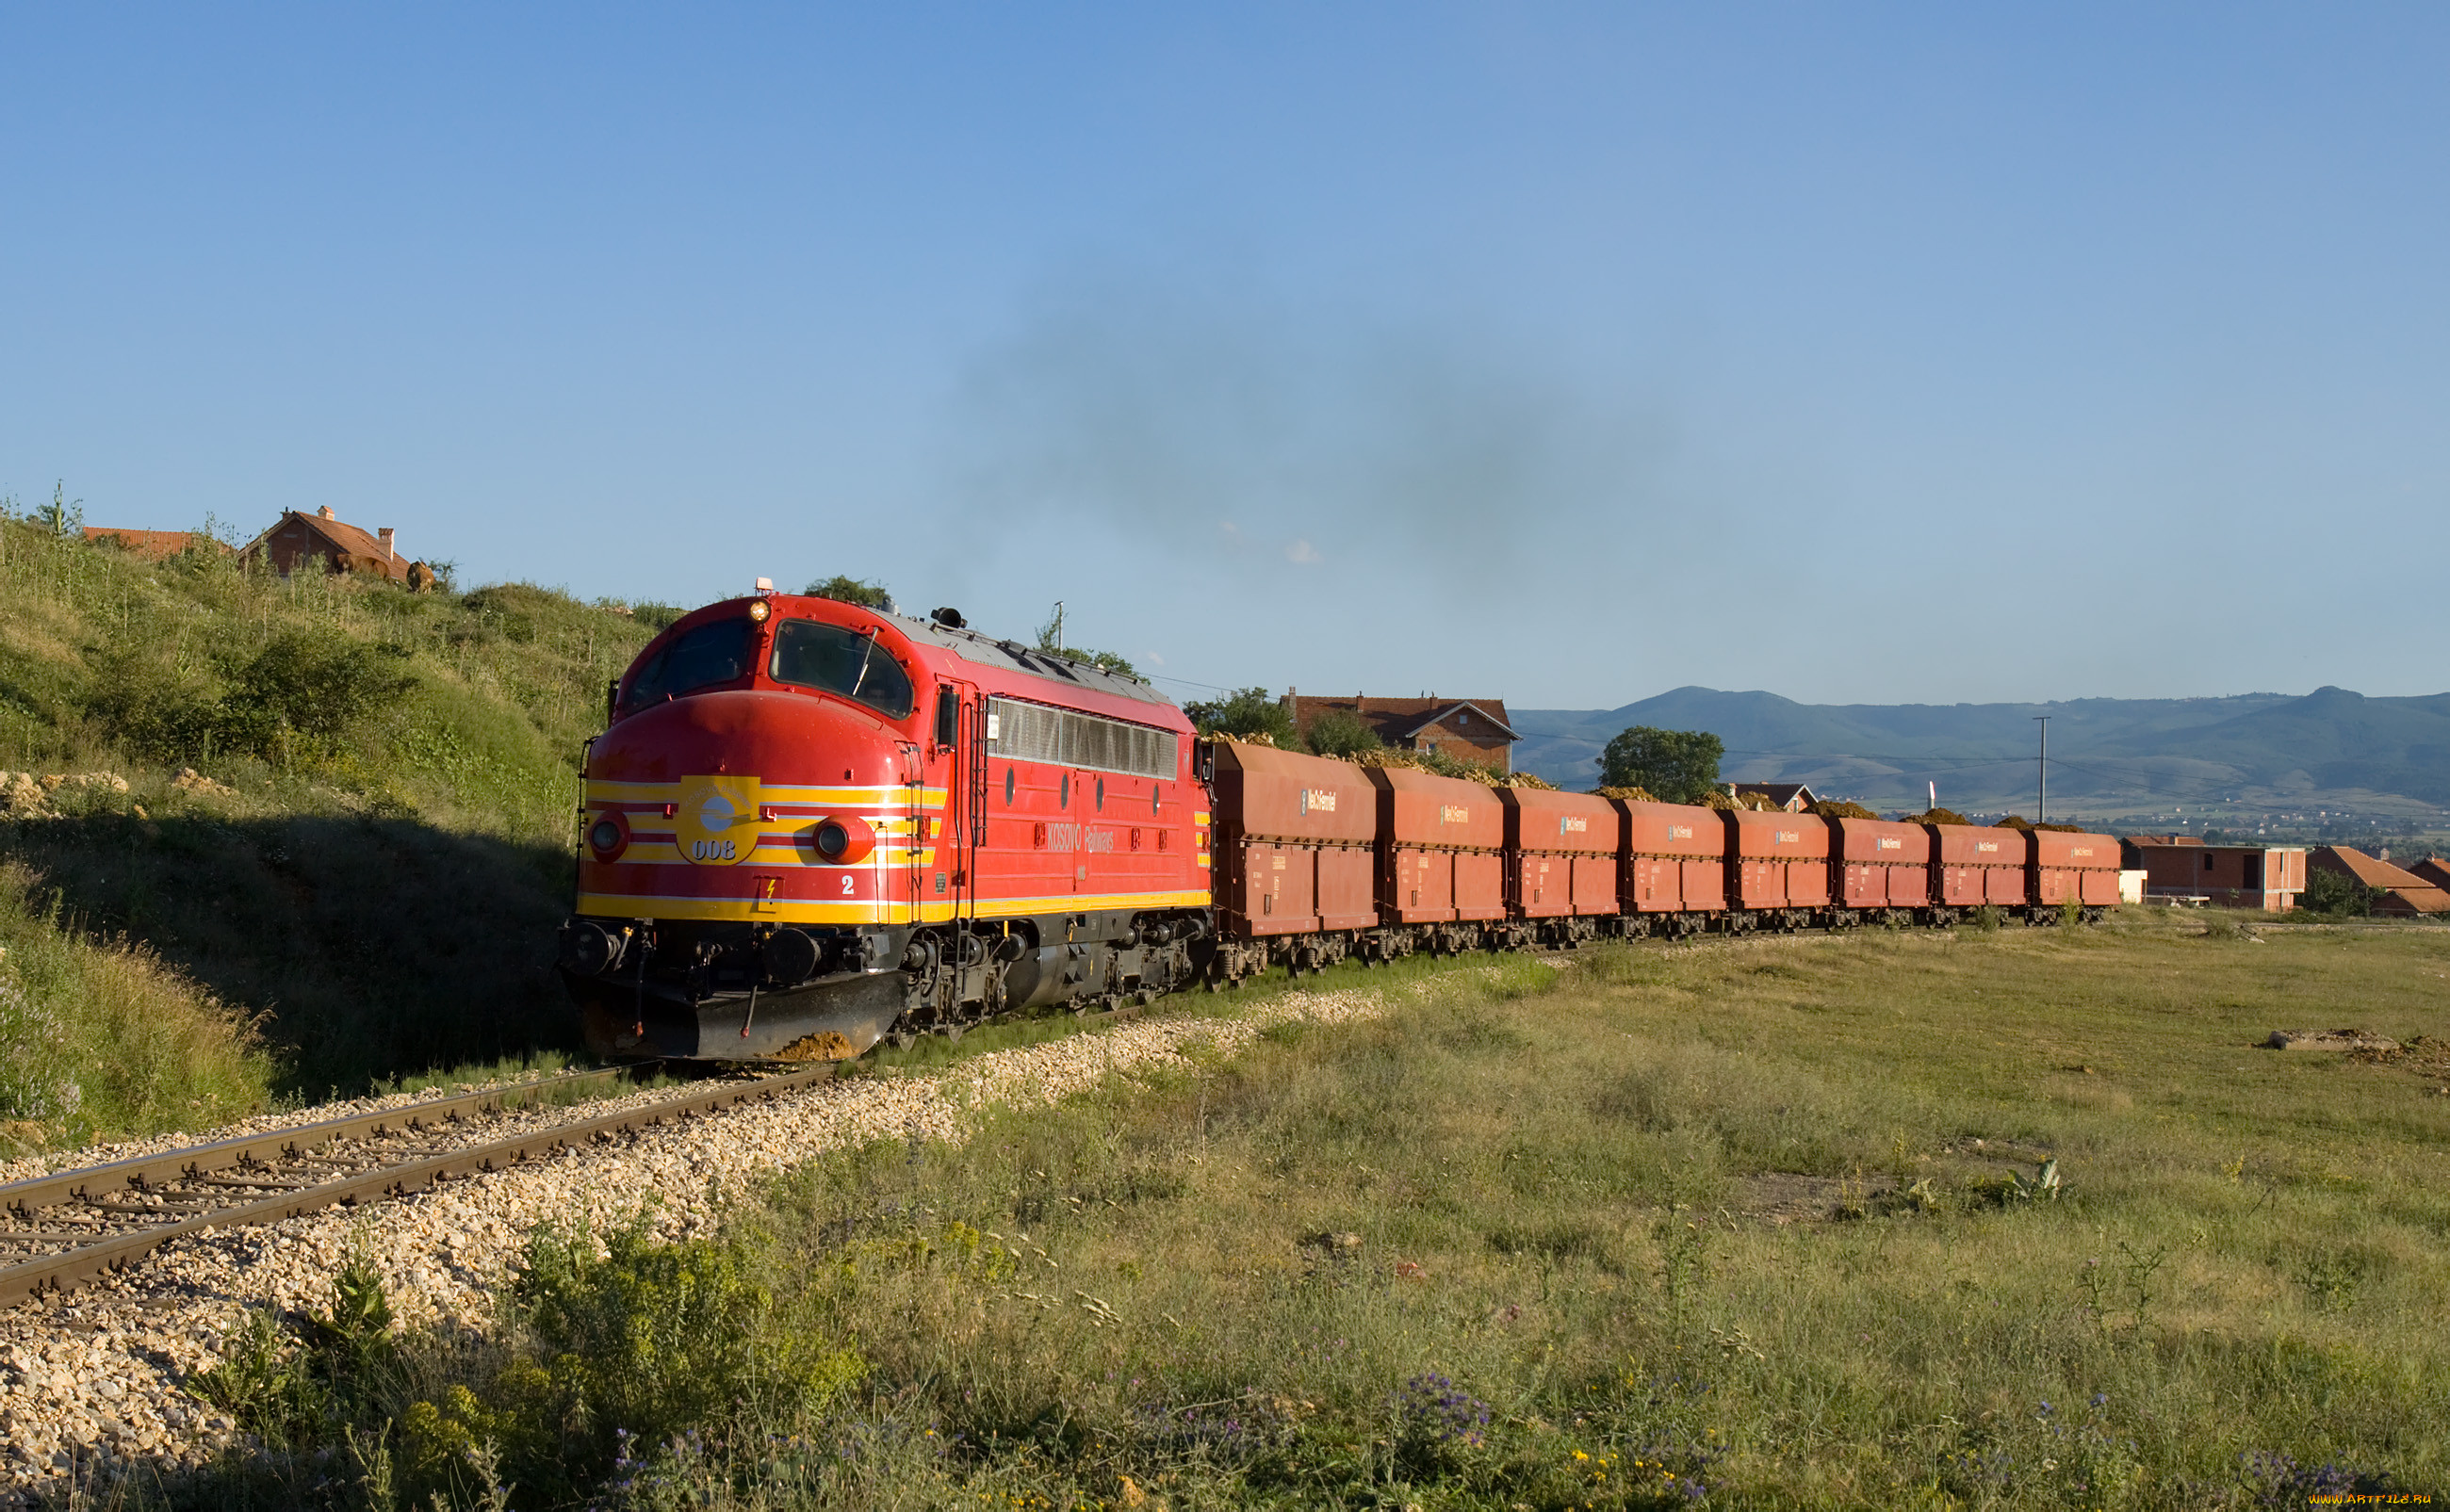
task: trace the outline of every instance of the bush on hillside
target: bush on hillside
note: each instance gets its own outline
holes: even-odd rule
[[[256,651],[216,672],[195,663],[162,656],[150,647],[124,646],[105,657],[87,708],[128,754],[158,763],[204,763],[234,756],[258,758],[282,769],[321,765],[364,720],[416,684],[399,670],[407,653],[399,648],[359,641],[333,630],[306,628],[280,631]]]

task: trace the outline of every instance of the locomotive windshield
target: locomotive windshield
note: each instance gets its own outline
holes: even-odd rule
[[[635,709],[670,697],[682,696],[708,686],[739,680],[749,673],[751,623],[747,617],[709,622],[673,638],[632,676],[623,707]]]
[[[913,686],[905,672],[889,652],[877,645],[872,635],[826,623],[806,620],[788,620],[778,628],[770,670],[776,682],[817,688],[851,699],[897,721],[908,717],[914,707]]]

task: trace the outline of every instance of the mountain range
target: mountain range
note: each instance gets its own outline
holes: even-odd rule
[[[2303,696],[2270,693],[2168,700],[2090,699],[2048,704],[1806,705],[1766,691],[1727,691],[1689,686],[1609,710],[1513,709],[1516,766],[1570,788],[1595,785],[1599,753],[1612,735],[1631,726],[1712,731],[1728,747],[1722,774],[1730,781],[1804,782],[1822,797],[1847,797],[1879,809],[1923,806],[1935,787],[1940,804],[1968,812],[2033,809],[2040,716],[2048,716],[2051,808],[2098,816],[2227,807],[2241,813],[2350,808],[2412,816],[2450,808],[2450,694],[2375,698],[2327,685]]]

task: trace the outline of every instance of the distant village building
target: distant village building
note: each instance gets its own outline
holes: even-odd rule
[[[87,526],[83,528],[83,535],[88,542],[113,546],[143,560],[158,562],[172,558],[192,548],[199,548],[228,554],[232,548],[199,532],[141,530],[125,528]]]
[[[1284,701],[1293,714],[1296,728],[1306,732],[1312,719],[1332,709],[1355,714],[1389,746],[1403,750],[1435,751],[1503,771],[1511,771],[1510,746],[1521,737],[1511,729],[1503,701],[1377,697],[1359,694],[1349,696],[1301,696],[1289,688]]]
[[[2121,842],[2123,865],[2144,873],[2143,901],[2169,903],[2202,901],[2216,906],[2280,912],[2294,910],[2306,882],[2307,851],[2299,846],[2209,845],[2194,835],[2133,836]]]
[[[394,528],[385,525],[370,535],[361,528],[339,521],[328,505],[312,514],[291,510],[241,552],[242,557],[251,564],[262,563],[285,579],[305,563],[321,572],[372,573],[395,582],[408,583],[414,564],[397,552]]]
[[[2374,915],[2402,917],[2450,912],[2450,892],[2419,875],[2349,846],[2321,846],[2313,852],[2311,863],[2315,869],[2344,876],[2382,892],[2372,907]]]
[[[2439,858],[2427,858],[2409,864],[2405,869],[2421,881],[2450,892],[2450,863]],[[2385,851],[2383,859],[2388,859]]]
[[[1810,809],[1818,801],[1805,784],[1740,783],[1730,785],[1731,795],[1738,798],[1756,797],[1765,800],[1777,808],[1799,813]]]

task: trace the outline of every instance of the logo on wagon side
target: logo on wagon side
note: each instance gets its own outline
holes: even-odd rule
[[[1976,852],[1983,853],[1996,852],[1998,848],[1996,842],[1976,842]]]
[[[1799,831],[1776,831],[1776,842],[1781,843],[1799,843]]]
[[[1337,790],[1306,788],[1301,791],[1300,813],[1307,814],[1314,811],[1332,813],[1337,809]]]
[[[2093,854],[2093,849],[2088,845],[2080,847],[2071,847],[2068,853],[2071,858],[2090,858]]]
[[[1881,837],[1876,840],[1876,848],[1882,850],[1902,849],[1902,841],[1893,837]]]
[[[1469,823],[1469,811],[1467,805],[1445,804],[1441,806],[1440,823],[1445,824],[1466,824]]]
[[[1693,831],[1689,825],[1670,824],[1666,828],[1666,838],[1673,840],[1688,840],[1692,838]]]
[[[1585,817],[1578,815],[1561,815],[1559,822],[1559,834],[1587,832],[1587,821]]]

